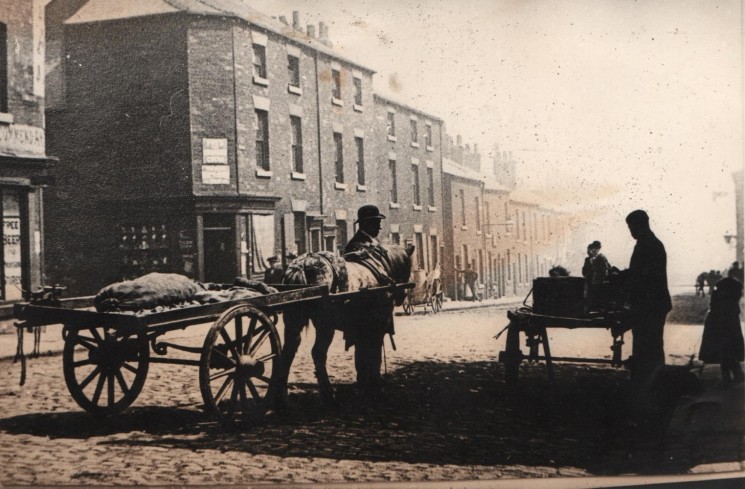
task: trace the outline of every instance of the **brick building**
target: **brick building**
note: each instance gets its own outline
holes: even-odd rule
[[[51,146],[69,166],[57,175],[59,184],[48,208],[50,271],[55,278],[67,282],[74,293],[89,293],[114,280],[159,270],[183,273],[207,281],[229,281],[236,276],[262,273],[267,256],[337,248],[345,244],[360,204],[379,201],[381,175],[375,173],[372,132],[376,128],[371,69],[333,53],[325,25],[301,28],[296,14],[292,25],[266,16],[242,4],[226,0],[206,2],[198,0],[109,2],[90,0],[63,23],[61,102],[48,112]]]
[[[420,269],[430,272],[441,262],[443,244],[443,224],[441,131],[443,122],[438,118],[404,104],[379,95],[375,95],[376,122],[378,127],[376,131],[376,159],[374,164],[383,171],[380,186],[383,193],[379,201],[387,216],[380,234],[394,243],[412,242],[416,247],[415,258],[413,265],[414,270]]]
[[[45,188],[51,181],[48,171],[54,162],[47,156],[45,144],[44,107],[44,51],[45,43],[43,2],[35,0],[4,0],[0,12],[0,211],[3,223],[2,232],[3,236],[0,254],[3,258],[3,264],[0,268],[0,305],[23,299],[25,291],[37,288],[44,281],[43,210]],[[6,316],[10,308],[0,307],[0,314]]]

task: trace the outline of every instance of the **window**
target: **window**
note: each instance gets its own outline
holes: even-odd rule
[[[302,127],[301,118],[296,116],[290,116],[291,128],[291,148],[293,168],[295,172],[303,173],[303,155],[302,132]]]
[[[393,244],[400,245],[400,234],[397,232],[392,232],[391,235],[391,241]]]
[[[300,77],[299,58],[292,55],[288,55],[288,65],[289,85],[296,87],[300,87]]]
[[[435,200],[434,177],[434,172],[432,167],[427,167],[428,192],[428,204],[431,208],[435,206]]]
[[[389,112],[387,113],[388,123],[388,136],[395,137],[396,132],[395,119],[395,113],[393,112]]]
[[[342,134],[334,132],[333,136],[335,147],[336,156],[335,159],[335,178],[337,183],[344,183],[344,174],[343,153],[343,149]]]
[[[254,76],[259,78],[266,79],[267,77],[266,62],[266,47],[262,45],[258,44],[253,44],[253,56]]]
[[[424,245],[422,233],[415,233],[415,241],[417,260],[417,265],[419,269],[425,268],[424,256]]]
[[[432,147],[432,127],[429,123],[425,127],[424,143],[427,148]]]
[[[363,138],[359,137],[355,137],[355,140],[357,152],[357,181],[358,185],[365,186],[365,176],[364,153],[364,143]]]
[[[316,228],[310,230],[311,251],[316,252],[321,251],[321,230]]]
[[[476,229],[481,231],[481,222],[480,207],[479,198],[475,196],[474,202],[475,208],[474,207],[475,211]]]
[[[335,235],[327,235],[325,236],[324,237],[324,249],[325,251],[334,252],[335,250]]]
[[[4,23],[0,23],[0,113],[7,113],[9,109],[8,106],[8,54],[7,49],[8,45],[7,28]]]
[[[487,233],[490,233],[491,228],[490,215],[490,205],[488,201],[484,201],[484,208],[485,206],[484,213],[485,214],[484,218],[486,230]]]
[[[461,221],[463,226],[467,225],[466,224],[466,220],[465,201],[464,190],[460,188],[459,193],[459,198],[461,206]]]
[[[270,170],[268,129],[268,112],[261,110],[255,110],[256,136],[256,161],[257,167],[268,172]]]
[[[340,100],[341,98],[341,82],[340,71],[332,68],[332,80],[333,84],[332,89],[332,98]]]
[[[355,77],[353,80],[355,93],[354,98],[354,104],[359,105],[357,106],[362,106],[362,79]]]
[[[438,237],[435,235],[430,235],[430,245],[431,265],[432,269],[436,268],[438,264]]]
[[[396,160],[389,159],[389,169],[391,186],[390,203],[398,203],[397,178]]]
[[[419,165],[411,165],[412,171],[413,190],[414,192],[414,206],[421,206],[420,190],[419,167]]]
[[[413,119],[410,120],[411,130],[411,142],[414,143],[418,143],[418,133],[417,120]]]

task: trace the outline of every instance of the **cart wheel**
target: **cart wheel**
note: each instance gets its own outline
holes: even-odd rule
[[[507,332],[504,363],[505,365],[506,378],[505,379],[507,384],[514,386],[518,384],[519,367],[522,360],[522,353],[520,349],[519,336],[519,328],[515,325],[511,324]]]
[[[227,420],[235,420],[262,413],[265,408],[264,401],[273,373],[277,370],[281,351],[281,342],[272,320],[262,312],[249,306],[241,305],[225,311],[212,326],[205,339],[200,361],[200,387],[206,411]]]
[[[414,309],[411,298],[411,295],[408,291],[407,293],[403,303],[403,309],[406,315],[410,315],[413,313]]]
[[[133,403],[141,391],[147,376],[149,361],[149,345],[144,331],[123,334],[112,328],[100,326],[81,330],[65,328],[64,334],[63,367],[65,382],[74,400],[86,411],[97,416],[106,416],[119,413]]]

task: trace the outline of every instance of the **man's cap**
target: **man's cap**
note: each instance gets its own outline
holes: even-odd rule
[[[646,225],[650,224],[649,223],[649,217],[647,213],[643,210],[637,209],[628,214],[626,218],[626,222],[630,224],[631,223]]]
[[[357,216],[357,220],[354,222],[357,223],[363,220],[376,219],[385,219],[387,216],[380,214],[378,207],[374,205],[363,205],[358,209]]]
[[[597,241],[594,241],[590,244],[588,245],[588,249],[601,249],[601,242]]]
[[[269,262],[274,262],[278,261],[278,257],[276,256],[271,256],[267,258],[268,263]]]

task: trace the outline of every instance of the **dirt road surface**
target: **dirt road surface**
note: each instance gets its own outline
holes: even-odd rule
[[[353,351],[344,352],[342,339],[337,336],[329,355],[330,372],[337,389],[338,406],[324,407],[316,393],[310,353],[314,331],[306,334],[291,377],[290,412],[258,424],[227,428],[203,417],[196,367],[152,364],[142,393],[130,409],[112,419],[92,419],[76,405],[65,388],[60,355],[31,360],[26,385],[18,386],[19,367],[8,360],[0,361],[0,482],[4,484],[147,485],[455,480],[530,477],[681,473],[691,466],[685,453],[659,449],[659,439],[630,428],[627,411],[628,372],[607,367],[559,365],[555,384],[547,383],[542,365],[521,367],[521,388],[516,391],[505,386],[503,369],[495,360],[505,341],[492,338],[506,325],[505,310],[495,307],[397,318],[396,352],[386,340],[388,382],[383,403],[361,402],[354,389]],[[556,332],[551,335],[555,355],[610,356],[609,333]],[[682,362],[696,347],[701,329],[680,327],[668,338],[668,353]],[[167,339],[200,346],[207,328],[199,326],[176,333]]]

